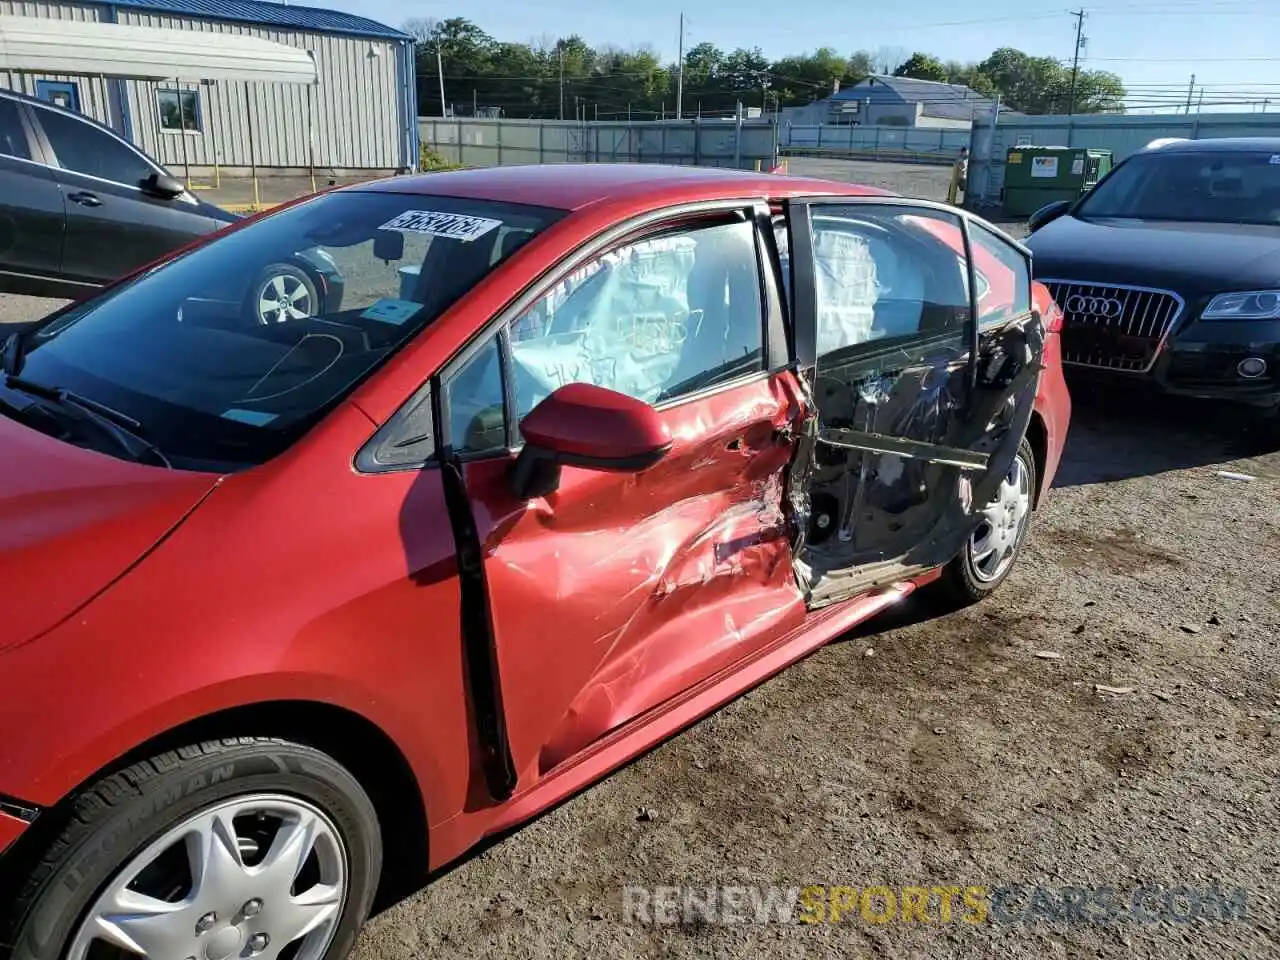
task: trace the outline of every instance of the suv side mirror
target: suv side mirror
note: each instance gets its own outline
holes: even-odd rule
[[[520,426],[525,444],[512,467],[512,485],[516,495],[522,499],[545,495],[558,489],[561,466],[566,465],[611,472],[640,472],[657,464],[671,448],[672,440],[668,427],[650,405],[626,395],[587,383],[570,383],[555,390],[524,418]]]
[[[141,187],[144,192],[163,199],[173,199],[183,194],[185,190],[183,184],[171,176],[157,172],[152,174],[142,181]]]
[[[1031,214],[1027,221],[1029,230],[1034,232],[1065,214],[1072,205],[1072,201],[1064,200],[1057,200],[1043,206]]]

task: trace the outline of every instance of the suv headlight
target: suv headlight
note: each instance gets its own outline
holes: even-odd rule
[[[1280,318],[1280,290],[1223,293],[1215,296],[1201,314],[1201,319],[1233,319],[1256,320]]]

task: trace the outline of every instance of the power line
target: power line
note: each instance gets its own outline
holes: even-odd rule
[[[1270,63],[1280,63],[1280,58],[1274,57],[1185,57],[1163,58],[1129,57],[1084,57],[1083,60],[1090,62],[1143,63],[1243,63],[1247,62]]]

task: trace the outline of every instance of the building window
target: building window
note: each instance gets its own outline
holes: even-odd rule
[[[38,98],[59,107],[79,112],[80,108],[78,85],[74,82],[63,81],[36,80],[36,93]]]
[[[167,132],[202,132],[198,89],[186,89],[164,88],[157,90],[156,96],[161,130]]]

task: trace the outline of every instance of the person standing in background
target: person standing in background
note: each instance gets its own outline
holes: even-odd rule
[[[968,147],[961,147],[959,154],[953,164],[951,178],[948,190],[947,202],[952,205],[957,205],[963,202],[962,194],[967,194],[968,156]]]

